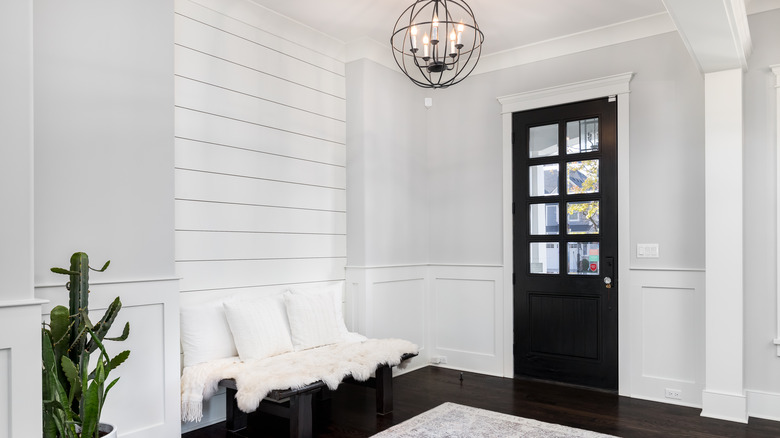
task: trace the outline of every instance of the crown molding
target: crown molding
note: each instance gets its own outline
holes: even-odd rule
[[[483,56],[472,74],[481,74],[512,67],[613,45],[676,31],[670,16],[665,12],[594,29],[511,49],[505,51]]]

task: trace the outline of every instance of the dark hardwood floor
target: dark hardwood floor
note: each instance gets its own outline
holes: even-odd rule
[[[698,409],[622,397],[609,393],[536,381],[500,378],[471,373],[463,373],[463,382],[459,380],[460,372],[436,367],[427,367],[394,378],[394,413],[382,417],[375,414],[374,393],[372,389],[351,385],[341,385],[330,401],[319,409],[315,426],[316,437],[368,437],[447,401],[523,417],[625,437],[780,437],[780,422],[752,418],[747,425],[701,417]],[[288,437],[287,420],[263,415],[250,417],[251,437]],[[181,438],[222,438],[228,436],[222,423],[185,434]]]

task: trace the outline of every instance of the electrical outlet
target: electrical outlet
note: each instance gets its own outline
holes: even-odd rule
[[[432,356],[430,359],[430,363],[433,364],[446,364],[447,362],[447,357],[445,356]]]
[[[678,389],[674,389],[666,388],[665,391],[665,397],[671,399],[681,400],[682,398],[682,391]]]

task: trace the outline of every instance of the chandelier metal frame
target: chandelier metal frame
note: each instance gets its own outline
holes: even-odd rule
[[[417,0],[404,11],[396,22],[390,40],[395,61],[404,74],[417,85],[424,88],[444,88],[459,83],[469,75],[475,68],[481,55],[481,48],[485,36],[478,26],[471,8],[462,0]],[[422,50],[417,39],[424,32]]]

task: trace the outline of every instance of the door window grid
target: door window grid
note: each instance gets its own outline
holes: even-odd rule
[[[548,197],[557,198],[555,203],[529,203],[528,208],[529,226],[528,231],[530,236],[545,236],[560,235],[560,221],[566,221],[566,236],[588,235],[591,240],[599,238],[599,159],[577,160],[566,160],[567,155],[590,153],[599,153],[599,118],[591,118],[582,120],[564,122],[528,128],[529,178],[529,197]],[[529,241],[529,273],[537,274],[599,275],[599,241],[573,242],[567,239],[556,242]],[[566,143],[559,145],[556,131],[565,130]],[[569,202],[579,196],[596,197],[585,201]],[[556,162],[533,164],[541,159],[549,161],[561,156]],[[565,194],[561,194],[560,186],[565,183],[566,189]],[[559,170],[562,165],[567,170],[563,176]],[[561,269],[561,263],[565,263],[566,269]]]

